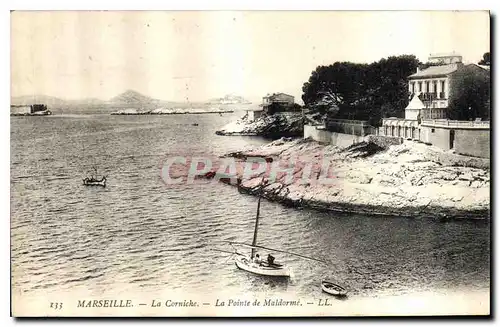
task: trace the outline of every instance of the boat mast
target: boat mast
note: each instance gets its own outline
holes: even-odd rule
[[[252,243],[252,247],[256,245],[257,239],[258,226],[260,209],[261,198],[261,194],[262,190],[261,191],[259,194],[258,201],[256,218],[255,225],[254,234]],[[254,247],[252,249],[251,255],[251,259],[253,259],[256,251],[256,248]]]

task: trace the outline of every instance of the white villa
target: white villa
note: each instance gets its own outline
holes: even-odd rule
[[[452,92],[453,83],[452,83],[455,73],[465,71],[471,71],[476,70],[489,73],[489,69],[476,64],[463,65],[461,56],[454,53],[452,54],[432,55],[428,58],[430,63],[438,64],[421,70],[417,68],[417,72],[408,77],[408,85],[411,100],[405,110],[405,118],[392,117],[383,119],[380,131],[381,135],[415,139],[420,139],[420,129],[419,127],[423,120],[446,119],[450,93]]]
[[[421,70],[417,68],[417,72],[408,77],[408,82],[410,98],[419,97],[424,104],[421,108],[430,109],[422,112],[425,116],[420,118],[438,119],[446,117],[446,110],[448,107],[448,100],[450,93],[451,81],[453,73],[464,68],[461,55],[452,54],[448,55],[431,55],[427,61],[438,66],[431,66],[425,69]]]

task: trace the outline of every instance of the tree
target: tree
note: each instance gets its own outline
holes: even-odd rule
[[[491,64],[490,52],[487,52],[483,54],[483,58],[482,60],[477,63],[481,65],[486,65],[490,66]]]
[[[308,82],[304,83],[302,99],[307,106],[314,106],[317,102],[325,100],[339,106],[354,102],[357,94],[361,89],[361,84],[363,80],[363,71],[364,65],[347,62],[337,62],[332,65],[326,66],[319,66],[311,75]]]
[[[490,75],[487,71],[476,66],[474,67],[465,68],[454,73],[451,80],[449,104],[448,111],[448,115],[450,119],[463,120],[468,120],[477,118],[486,119],[490,119]]]
[[[313,110],[325,112],[325,108],[334,108],[335,118],[341,118],[361,120],[368,120],[374,125],[379,125],[380,118],[390,116],[404,116],[404,109],[408,103],[408,90],[407,77],[415,72],[419,63],[414,55],[403,55],[401,56],[394,56],[369,64],[360,64],[348,62],[337,62],[328,66],[320,66],[312,72],[308,82],[304,84],[302,98],[306,106]]]
[[[381,118],[393,116],[398,117],[404,117],[404,108],[408,105],[409,99],[408,83],[407,79],[409,75],[413,74],[416,70],[419,63],[418,59],[412,55],[404,55],[400,56],[392,56],[374,63],[370,65],[370,88],[368,91],[371,96],[371,100],[369,105],[371,110],[370,115],[370,120],[380,121]]]

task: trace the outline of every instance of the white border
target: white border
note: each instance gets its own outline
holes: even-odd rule
[[[18,10],[486,10],[491,9],[495,2],[487,0],[468,1],[464,0],[447,1],[421,0],[414,2],[407,2],[396,0],[379,0],[375,1],[359,0],[343,1],[313,0],[306,1],[300,0],[289,0],[285,2],[278,0],[242,0],[238,1],[228,0],[214,0],[210,1],[196,0],[172,1],[145,0],[137,1],[120,1],[100,0],[72,1],[50,0],[41,1],[31,0],[17,0],[10,3],[8,8]]]
[[[3,233],[2,260],[3,264],[1,284],[2,304],[3,311],[2,320],[7,320],[5,325],[14,325],[14,320],[10,317],[10,271],[6,262],[10,262],[10,124],[8,105],[10,101],[10,21],[9,10],[492,10],[492,14],[498,14],[497,7],[499,2],[477,0],[473,1],[463,0],[440,2],[433,0],[405,1],[389,0],[383,1],[355,0],[347,2],[335,3],[325,0],[318,1],[276,0],[213,0],[209,1],[197,0],[190,0],[170,2],[149,0],[131,1],[113,1],[95,0],[77,1],[47,0],[43,1],[29,0],[3,1],[0,5],[0,22],[1,30],[0,35],[3,46],[1,52],[1,76],[2,86],[0,90],[4,118],[0,121],[0,144],[2,153],[0,181],[1,189],[1,200],[0,207],[3,213],[1,217],[4,223]],[[236,321],[183,321],[182,324],[194,325],[210,323],[232,323]],[[496,132],[495,141],[495,150],[500,143],[500,133]],[[496,126],[499,118],[500,113],[496,112],[494,116]],[[175,324],[181,324],[177,321],[166,321],[160,323]],[[278,322],[282,324],[296,323],[289,320]],[[492,248],[492,261],[497,250]],[[494,63],[498,63],[498,56],[494,54]],[[314,320],[298,322],[302,324],[308,324]],[[104,325],[104,321],[98,321],[96,325]],[[492,31],[493,38],[497,39],[496,33]],[[496,84],[493,95],[499,88]],[[270,324],[270,322],[261,322],[258,324]],[[336,324],[345,324],[335,320]],[[492,204],[500,203],[492,200]],[[387,324],[387,320],[379,323]],[[44,323],[54,323],[52,320]],[[28,325],[33,322],[23,322]],[[495,212],[499,209],[495,206]],[[273,324],[279,323],[273,320]],[[495,312],[496,307],[491,310]]]

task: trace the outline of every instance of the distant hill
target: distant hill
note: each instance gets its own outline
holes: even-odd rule
[[[63,99],[51,96],[41,95],[32,95],[12,97],[11,100],[11,104],[16,105],[28,105],[36,103],[40,103],[45,104],[50,107],[57,107],[71,105],[111,105],[109,104],[118,105],[128,105],[151,104],[157,104],[163,102],[161,101],[141,94],[132,90],[128,90],[106,101],[96,98],[88,98],[75,100]]]
[[[108,101],[108,103],[117,104],[124,104],[128,105],[133,104],[157,104],[162,102],[161,100],[155,99],[144,95],[138,92],[132,90],[128,90],[112,98]]]
[[[213,104],[250,104],[251,102],[247,100],[240,96],[232,95],[225,95],[224,97],[220,98],[215,98],[208,101],[208,103]]]

